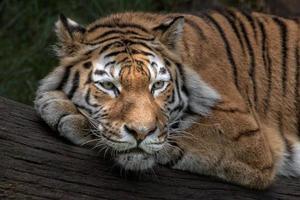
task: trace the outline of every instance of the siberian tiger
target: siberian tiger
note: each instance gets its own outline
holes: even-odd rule
[[[144,170],[159,164],[182,170],[219,177],[225,181],[253,188],[262,189],[268,187],[278,175],[296,176],[300,174],[300,149],[299,136],[300,114],[300,57],[299,46],[300,30],[299,21],[254,12],[250,13],[228,9],[223,11],[217,10],[206,12],[199,15],[179,14],[158,14],[135,12],[116,14],[103,18],[85,27],[61,15],[56,25],[56,31],[59,41],[56,49],[60,62],[59,66],[42,80],[36,94],[35,107],[42,119],[62,136],[79,145],[90,143],[96,147],[108,149],[112,152],[112,159],[127,170]]]

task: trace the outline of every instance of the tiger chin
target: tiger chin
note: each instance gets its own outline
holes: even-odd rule
[[[55,26],[58,42],[55,48],[60,64],[42,80],[36,94],[35,105],[37,112],[46,123],[61,136],[78,145],[90,145],[97,149],[110,152],[111,158],[127,170],[146,170],[158,164],[173,168],[217,177],[225,181],[251,188],[262,189],[269,187],[279,175],[300,176],[300,145],[299,141],[300,119],[300,57],[299,47],[300,27],[298,21],[259,13],[247,13],[235,10],[227,9],[205,12],[198,15],[180,14],[160,14],[133,12],[114,14],[100,19],[85,27],[61,15]]]

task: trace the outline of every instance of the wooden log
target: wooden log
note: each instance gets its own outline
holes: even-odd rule
[[[176,199],[250,199],[300,199],[300,179],[290,179],[280,178],[268,189],[264,191],[258,191],[250,190],[223,182],[212,178],[169,169],[162,167],[157,168],[144,174],[136,175],[128,174],[121,170],[113,170],[113,165],[93,151],[85,148],[73,146],[55,135],[39,118],[31,107],[9,100],[0,97],[0,199],[117,199],[161,199],[165,200]]]

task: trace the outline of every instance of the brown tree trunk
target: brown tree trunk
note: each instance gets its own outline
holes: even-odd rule
[[[87,199],[134,199],[141,200],[145,199],[158,200],[185,199],[194,200],[205,199],[240,200],[269,199],[299,199],[300,195],[300,179],[285,179],[281,178],[270,188],[265,191],[253,191],[216,180],[214,178],[201,176],[180,171],[172,170],[160,167],[143,175],[134,176],[123,171],[113,169],[112,165],[99,156],[93,151],[80,147],[73,146],[64,142],[53,133],[36,115],[34,110],[30,107],[0,97],[0,199]]]

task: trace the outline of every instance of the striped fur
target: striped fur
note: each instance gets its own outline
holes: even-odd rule
[[[300,78],[299,38],[300,32],[299,21],[258,13],[248,13],[229,9],[211,11],[197,15],[175,14],[128,13],[116,14],[101,19],[84,28],[73,21],[62,16],[55,26],[59,41],[56,51],[60,59],[60,66],[42,80],[36,96],[35,107],[40,116],[55,130],[75,144],[90,144],[113,152],[113,159],[126,169],[141,170],[153,167],[157,162],[174,168],[218,177],[226,181],[254,188],[261,189],[270,185],[277,175],[300,176],[300,150],[299,146],[300,102],[299,90]]]

